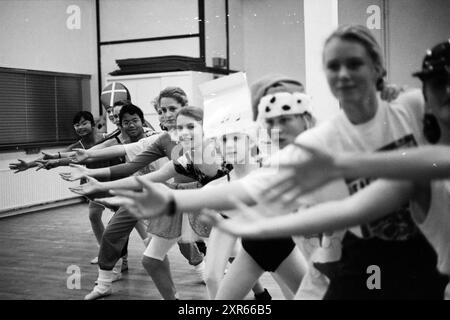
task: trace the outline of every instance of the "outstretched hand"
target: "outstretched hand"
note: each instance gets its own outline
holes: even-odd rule
[[[133,201],[124,197],[114,196],[115,197],[97,198],[93,199],[93,201],[100,203],[109,207],[131,206],[133,205]]]
[[[125,207],[138,219],[146,219],[168,213],[169,205],[173,196],[171,190],[163,184],[159,183],[152,183],[147,181],[141,177],[136,177],[136,179],[142,188],[143,188],[141,192],[120,189],[110,190],[111,193],[118,196],[114,201],[120,205]]]
[[[13,170],[17,170],[13,172],[16,173],[27,170],[30,167],[26,161],[19,159],[17,160],[20,162],[14,163],[10,163],[9,165],[9,169]]]
[[[36,171],[43,169],[51,170],[50,169],[60,166],[59,165],[59,160],[53,159],[55,160],[38,160],[34,161],[38,164]]]
[[[60,158],[60,155],[58,154],[54,154],[43,152],[41,152],[43,156],[43,160],[49,160],[56,159]]]
[[[268,203],[282,200],[285,207],[289,207],[295,203],[298,197],[314,190],[341,176],[340,169],[336,166],[334,157],[330,154],[324,151],[298,143],[294,143],[295,146],[302,149],[307,153],[308,157],[303,161],[296,163],[281,165],[282,173],[276,178],[274,182],[262,191],[261,196]]]
[[[74,169],[70,172],[66,172],[60,173],[61,178],[67,181],[74,181],[88,176],[88,169],[83,166],[74,164],[70,164],[68,165]]]

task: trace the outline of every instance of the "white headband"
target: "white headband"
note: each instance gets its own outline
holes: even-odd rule
[[[289,115],[302,114],[307,112],[311,114],[311,97],[303,93],[297,92],[292,93],[284,92],[277,92],[279,93],[270,94],[262,97],[258,106],[258,120],[260,121],[264,119],[271,118],[283,115]]]
[[[254,137],[256,133],[257,129],[257,124],[250,119],[248,115],[238,113],[236,114],[227,114],[222,120],[216,127],[217,138],[224,135],[233,134],[238,134],[240,133],[249,135],[250,137]]]

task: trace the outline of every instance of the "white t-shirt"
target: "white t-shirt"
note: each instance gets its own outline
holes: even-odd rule
[[[389,103],[380,100],[378,109],[374,117],[366,123],[355,125],[350,122],[343,111],[330,120],[312,129],[306,131],[297,137],[296,142],[323,149],[332,154],[347,152],[373,152],[383,150],[390,150],[413,146],[424,143],[421,127],[424,110],[424,103],[421,91],[415,90],[401,95],[396,101]],[[306,244],[307,248],[310,253],[310,267],[303,280],[296,298],[303,299],[320,299],[324,296],[329,282],[328,278],[311,265],[315,262],[323,262],[338,261],[341,256],[341,241],[345,233],[344,230],[330,235],[322,235],[321,239],[315,238],[309,239]],[[299,201],[307,205],[311,205],[327,201],[342,199],[370,184],[370,179],[356,179],[352,181],[336,180],[310,194],[303,196]],[[276,169],[265,168],[257,171],[242,179],[241,183],[250,195],[257,199],[259,192],[270,184],[276,174]],[[272,157],[270,164],[283,163],[290,163],[301,160],[305,155],[302,150],[294,146],[288,146]],[[376,234],[377,230],[364,230],[365,235],[383,237],[383,234]],[[304,238],[294,237],[299,246],[305,246]],[[360,237],[363,233],[360,227],[350,229]],[[400,238],[407,235],[395,234]]]

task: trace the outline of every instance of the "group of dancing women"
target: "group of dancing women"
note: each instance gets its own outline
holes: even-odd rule
[[[369,30],[359,25],[339,26],[325,41],[322,55],[323,67],[330,90],[339,103],[340,111],[326,121],[317,123],[311,101],[301,82],[286,76],[275,74],[265,76],[250,86],[253,119],[237,118],[217,128],[215,138],[205,138],[203,108],[190,106],[182,87],[167,87],[152,102],[158,115],[162,131],[150,128],[140,108],[132,104],[126,87],[121,98],[111,89],[104,106],[118,129],[107,137],[96,134],[92,115],[86,111],[76,114],[73,124],[80,141],[55,154],[46,154],[32,162],[20,161],[9,166],[17,172],[35,166],[48,169],[63,165],[70,166],[60,177],[73,182],[72,192],[88,197],[91,224],[99,246],[98,256],[91,263],[98,263],[98,279],[84,299],[91,300],[113,295],[113,285],[127,269],[127,250],[129,235],[135,227],[144,243],[142,264],[163,298],[169,300],[182,299],[172,278],[168,253],[175,244],[204,283],[208,299],[242,300],[252,291],[256,300],[269,300],[272,296],[259,280],[264,273],[269,271],[286,299],[450,299],[450,39],[427,50],[421,67],[403,71],[421,80],[422,89],[407,89],[385,83],[386,73],[381,48]],[[277,149],[268,154],[261,145],[261,127]],[[105,228],[100,220],[105,206],[115,212]]]

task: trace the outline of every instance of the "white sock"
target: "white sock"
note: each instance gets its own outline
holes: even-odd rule
[[[202,262],[195,266],[194,267],[195,270],[199,270],[204,271],[205,267],[205,261],[202,261]]]

